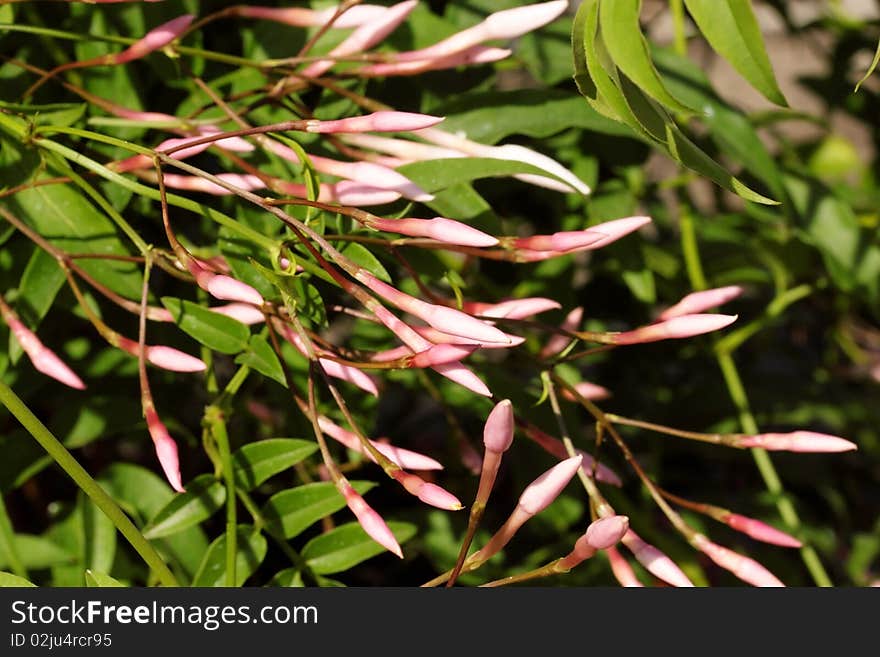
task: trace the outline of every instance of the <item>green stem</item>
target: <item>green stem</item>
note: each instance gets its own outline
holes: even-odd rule
[[[792,502],[785,494],[785,490],[777,471],[768,453],[761,448],[751,448],[751,452],[757,467],[768,491],[773,495],[778,512],[790,530],[795,534],[800,533],[801,525],[800,519]],[[748,397],[732,355],[729,351],[722,351],[716,348],[715,355],[729,394],[737,410],[738,417],[742,430],[749,434],[759,433],[759,428],[750,408]],[[697,290],[707,289],[708,285],[702,268],[694,223],[688,211],[682,211],[680,222],[682,248],[691,285]],[[800,551],[802,558],[816,585],[828,588],[832,583],[815,550],[811,545],[804,544]]]
[[[14,531],[2,495],[0,495],[0,547],[7,556],[7,560],[13,573],[18,576],[27,579],[28,575],[25,567],[21,559],[15,544],[14,535]]]
[[[670,0],[671,9],[673,22],[674,36],[673,46],[676,53],[682,56],[686,56],[687,52],[687,44],[685,30],[685,22],[683,0]]]
[[[0,401],[52,458],[71,478],[77,485],[113,523],[165,586],[177,587],[178,583],[174,575],[153,547],[114,501],[88,473],[62,444],[31,411],[9,386],[0,380]]]
[[[208,424],[213,437],[219,448],[224,480],[226,488],[226,567],[225,582],[227,587],[236,587],[237,525],[237,501],[235,479],[232,464],[231,453],[224,415],[220,408],[212,405],[205,410],[205,420]]]

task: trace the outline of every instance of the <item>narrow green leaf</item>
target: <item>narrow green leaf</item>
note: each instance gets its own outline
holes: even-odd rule
[[[236,478],[236,484],[239,488],[250,490],[258,486],[272,476],[300,462],[312,454],[318,449],[318,445],[312,441],[288,438],[273,438],[245,445],[232,454],[232,460]]]
[[[232,318],[210,310],[192,302],[171,297],[162,297],[161,301],[172,315],[176,324],[185,332],[202,344],[209,348],[222,353],[231,354],[239,353],[247,347],[250,331],[246,325]]]
[[[252,335],[245,351],[237,356],[235,360],[235,364],[246,365],[276,381],[282,385],[286,386],[283,368],[272,347],[265,338],[259,335]]]
[[[750,84],[769,100],[781,106],[787,106],[787,102],[777,82],[765,48],[759,24],[754,14],[749,0],[684,0],[688,10],[712,48],[728,61]]]
[[[102,572],[89,569],[85,571],[85,583],[87,587],[99,587],[103,588],[108,587],[124,587],[126,586],[114,578]]]
[[[358,523],[352,522],[338,527],[309,541],[303,549],[302,555],[311,569],[317,574],[331,574],[346,570],[370,558],[387,551],[367,535]],[[398,542],[403,543],[416,534],[416,526],[409,523],[392,521],[387,523]]]
[[[176,495],[155,515],[144,529],[144,536],[149,539],[157,538],[173,534],[198,524],[212,515],[224,505],[226,495],[226,491],[222,483],[209,474],[202,474],[197,477],[187,484],[185,492]]]
[[[646,41],[641,31],[639,19],[641,0],[615,0],[611,2],[601,2],[599,6],[599,21],[602,38],[615,65],[646,93],[660,103],[676,112],[693,113],[695,110],[685,105],[669,92],[653,64]]]
[[[297,305],[297,311],[309,319],[316,326],[327,326],[326,308],[322,297],[317,288],[302,277],[298,276],[291,280],[290,290],[294,292]],[[349,243],[349,247],[356,246],[367,252],[372,261],[364,258],[360,251],[345,249],[344,253],[376,275],[383,280],[390,282],[390,278],[382,265],[361,244]],[[374,260],[376,266],[371,266]],[[357,257],[352,257],[353,253]]]
[[[855,92],[859,91],[860,87],[873,73],[877,67],[880,62],[880,42],[878,42],[878,45],[871,63],[867,70],[865,74],[858,82],[855,87]]]
[[[85,565],[89,568],[104,572],[111,571],[116,554],[117,540],[117,531],[111,520],[90,501],[84,494],[80,492],[79,501],[81,508],[82,533],[84,541],[83,551]]]
[[[16,309],[22,319],[31,329],[35,331],[51,307],[65,280],[65,276],[54,257],[36,246],[26,266],[18,287],[18,295],[15,303]],[[9,347],[10,363],[15,364],[23,353],[20,344],[10,334]]]
[[[266,539],[250,525],[238,525],[237,530],[236,575],[235,586],[241,586],[259,566],[265,557],[267,550]],[[192,585],[198,587],[221,587],[225,585],[226,554],[226,535],[222,534],[211,543],[193,580]]]
[[[429,192],[436,192],[463,183],[489,177],[504,177],[522,174],[530,174],[559,180],[558,177],[538,167],[518,161],[492,158],[479,158],[463,157],[435,160],[420,161],[398,167],[398,171]]]
[[[316,482],[283,491],[272,496],[263,507],[261,512],[269,525],[289,539],[294,537],[316,522],[327,516],[340,510],[346,506],[345,500],[332,482]],[[351,485],[361,496],[376,485],[371,482],[361,481],[351,481]]]
[[[36,585],[26,579],[4,571],[0,571],[0,587],[12,587],[16,588],[21,587],[35,587]]]
[[[388,283],[391,283],[391,279],[386,269],[371,251],[361,244],[354,242],[347,242],[339,247],[341,253],[371,273],[378,278]]]
[[[14,536],[15,547],[25,568],[29,570],[43,569],[73,563],[76,559],[76,555],[53,541],[40,536],[19,533]],[[5,552],[0,552],[0,568],[8,567],[8,560]]]

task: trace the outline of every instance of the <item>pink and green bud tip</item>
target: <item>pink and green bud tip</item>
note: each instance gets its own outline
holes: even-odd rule
[[[126,63],[141,58],[152,52],[164,48],[184,33],[195,18],[191,15],[182,15],[163,24],[149,31],[145,36],[117,55],[112,56],[111,62],[115,64]]]
[[[354,515],[363,529],[374,541],[400,558],[403,558],[402,551],[396,539],[388,526],[378,513],[367,504],[361,495],[356,492],[348,483],[343,481],[341,485],[341,490],[347,505]]]
[[[797,431],[788,433],[768,433],[737,437],[735,443],[737,447],[746,448],[760,448],[770,451],[785,451],[807,453],[835,453],[856,450],[857,445],[845,439],[832,435],[807,431]]]
[[[683,298],[676,304],[666,309],[658,316],[658,320],[662,321],[685,315],[700,313],[724,304],[740,296],[743,290],[740,286],[734,285],[691,293]]]

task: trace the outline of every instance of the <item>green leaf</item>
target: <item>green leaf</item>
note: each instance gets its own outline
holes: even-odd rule
[[[777,82],[765,48],[759,25],[748,0],[685,0],[685,5],[713,49],[723,57],[756,89],[769,100],[780,106],[787,106],[787,102]]]
[[[250,525],[238,525],[237,532],[236,572],[235,586],[241,586],[259,566],[265,557],[267,550],[267,544],[265,538]],[[226,560],[226,537],[225,532],[211,543],[195,576],[192,585],[198,587],[216,587],[225,586]]]
[[[398,171],[429,192],[436,192],[460,184],[487,177],[504,177],[522,174],[530,174],[560,180],[558,177],[538,167],[522,162],[502,159],[462,157],[436,160],[420,161],[398,167]]]
[[[317,574],[331,574],[346,570],[372,557],[387,551],[367,535],[358,523],[352,522],[338,527],[309,541],[302,551],[302,555],[311,569]],[[392,521],[387,523],[398,542],[402,543],[416,534],[416,526],[409,523]]]
[[[297,311],[313,322],[315,326],[327,326],[326,308],[322,297],[317,288],[302,277],[298,276],[291,279],[290,284],[290,290],[294,293],[297,306]],[[390,282],[390,277],[375,257],[367,251],[370,257],[375,261],[377,268],[367,267],[365,258],[352,259],[368,269],[382,279]],[[349,246],[357,246],[366,251],[361,245],[349,242]],[[344,251],[350,257],[349,248]],[[356,249],[351,253],[358,254]]]
[[[880,62],[880,43],[879,41],[873,58],[871,63],[868,68],[865,74],[858,82],[855,87],[854,91],[857,92],[859,91],[861,85],[871,76]]]
[[[260,511],[271,527],[289,539],[294,537],[316,522],[327,516],[340,510],[346,506],[345,500],[332,482],[316,482],[283,491],[272,496]],[[373,482],[361,481],[351,481],[351,485],[361,496],[375,486]]]
[[[276,381],[286,387],[286,382],[282,366],[272,347],[265,338],[259,335],[252,335],[246,350],[235,358],[235,364],[246,365]]]
[[[22,561],[23,566],[29,570],[43,569],[55,566],[69,564],[76,560],[76,555],[54,542],[44,537],[19,533],[14,535],[15,548]],[[8,566],[7,556],[5,552],[0,551],[0,569]]]
[[[177,494],[155,515],[144,529],[144,536],[149,539],[157,538],[173,534],[198,524],[211,516],[225,503],[226,491],[223,485],[211,474],[202,474],[197,477],[187,484],[185,492]]]
[[[26,579],[4,571],[0,571],[0,587],[35,587],[36,585]]]
[[[378,278],[388,283],[391,283],[391,278],[385,268],[372,252],[364,246],[355,242],[347,242],[338,247],[341,253],[371,273]]]
[[[126,586],[114,578],[102,572],[89,569],[85,571],[85,583],[87,587],[124,587]]]
[[[315,452],[319,448],[315,442],[298,439],[286,438],[274,438],[248,444],[235,451],[232,455],[232,459],[237,486],[246,490],[250,490],[258,486],[272,476],[300,462]]]
[[[641,0],[615,0],[611,2],[599,2],[599,23],[603,41],[614,64],[646,93],[658,102],[677,112],[691,113],[695,111],[678,100],[669,92],[653,64],[646,41],[641,31],[639,20]]]
[[[185,332],[202,344],[213,350],[223,353],[232,354],[239,353],[247,347],[250,331],[246,325],[232,318],[210,310],[191,302],[171,297],[162,297],[161,301],[172,315],[176,324]]]
[[[90,501],[84,493],[80,493],[79,502],[81,509],[82,534],[84,542],[83,550],[85,566],[103,572],[108,572],[112,569],[116,553],[117,541],[117,531],[111,520]]]

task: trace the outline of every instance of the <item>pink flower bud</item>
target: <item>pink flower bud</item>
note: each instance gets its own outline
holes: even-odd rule
[[[625,587],[643,587],[643,585],[636,576],[634,571],[628,562],[619,552],[616,548],[610,546],[606,551],[613,574],[620,584]]]
[[[419,499],[427,504],[446,510],[459,510],[463,508],[461,502],[452,494],[440,487],[432,483],[426,482],[420,487],[417,495]]]
[[[650,217],[644,216],[635,216],[604,222],[590,227],[590,231],[604,233],[606,237],[602,240],[596,242],[588,246],[585,250],[595,250],[603,247],[637,230],[652,221]]]
[[[510,341],[505,334],[493,326],[455,309],[425,302],[412,297],[381,281],[364,270],[360,270],[355,277],[374,292],[399,308],[421,319],[438,330],[457,336],[488,343],[510,344]]]
[[[583,398],[593,401],[605,399],[611,396],[611,392],[602,386],[588,382],[580,382],[574,385],[575,390]],[[577,398],[565,389],[562,389],[562,396],[571,401],[577,402]]]
[[[533,297],[531,298],[512,299],[494,304],[475,302],[465,302],[462,309],[466,312],[487,317],[514,319],[524,319],[545,311],[561,308],[560,304],[556,301],[549,298]]]
[[[144,412],[148,430],[153,441],[157,456],[166,478],[174,490],[178,492],[184,492],[179,466],[178,452],[176,443],[173,439],[153,408],[148,406]]]
[[[769,433],[739,437],[736,441],[736,445],[743,448],[750,447],[762,448],[771,451],[786,451],[808,453],[829,453],[856,450],[857,446],[852,442],[836,436],[808,431],[796,431],[788,433]]]
[[[616,515],[598,519],[589,525],[584,536],[588,544],[593,548],[597,550],[603,550],[612,547],[618,543],[629,528],[629,518],[626,516]]]
[[[548,235],[539,235],[513,240],[513,245],[518,248],[540,251],[565,251],[583,248],[605,238],[604,234],[589,230],[567,231],[558,232]]]
[[[488,234],[457,221],[440,217],[430,219],[406,218],[398,219],[372,219],[367,223],[371,227],[380,230],[418,237],[426,237],[452,244],[479,247],[493,246],[498,244],[498,239]]]
[[[370,440],[371,444],[381,453],[393,463],[401,468],[415,470],[442,470],[443,466],[437,461],[425,455],[398,447],[385,442]],[[364,454],[371,460],[374,460],[369,453],[365,452],[357,435],[340,427],[323,416],[319,416],[318,421],[319,426],[324,433],[353,451]]]
[[[340,44],[331,50],[328,56],[339,58],[363,52],[384,40],[386,36],[396,29],[417,6],[419,0],[406,0],[387,9],[374,19],[362,24]],[[334,65],[334,61],[330,58],[312,63],[301,72],[301,76],[314,78],[320,76]]]
[[[455,34],[429,47],[400,54],[398,57],[400,61],[431,59],[447,56],[478,44],[484,41],[499,39],[512,39],[539,28],[552,21],[564,12],[568,5],[566,0],[553,1],[500,11],[492,14],[479,24]]]
[[[422,129],[440,123],[445,118],[417,113],[394,111],[379,111],[370,114],[336,120],[311,120],[307,122],[306,132],[313,133],[356,133],[372,131],[377,132],[402,132]]]
[[[510,400],[506,399],[495,405],[486,420],[483,432],[483,440],[486,450],[499,454],[508,450],[513,441],[515,424],[512,404]]]
[[[702,535],[698,535],[694,541],[699,550],[711,558],[716,564],[729,571],[744,581],[757,587],[781,587],[785,586],[781,581],[760,564],[752,559],[739,554],[722,546],[715,544]]]
[[[332,377],[349,382],[372,395],[378,397],[379,391],[376,383],[374,379],[360,369],[325,358],[319,358],[318,361],[327,374]]]
[[[633,554],[636,559],[653,575],[675,587],[693,587],[693,583],[670,558],[655,547],[642,540],[633,530],[629,529],[623,536],[622,541]]]
[[[491,397],[492,395],[491,391],[483,381],[459,362],[455,363],[445,363],[431,367],[443,376],[482,396]]]
[[[152,52],[163,48],[184,33],[194,19],[193,15],[183,15],[165,23],[151,30],[142,38],[120,53],[112,57],[112,62],[116,64],[126,63],[145,56]]]
[[[197,285],[216,298],[223,300],[236,301],[261,306],[265,302],[259,292],[249,285],[228,276],[214,273],[205,268],[193,259],[187,266],[195,278]]]
[[[332,7],[318,11],[299,7],[281,8],[243,5],[237,8],[236,15],[247,18],[267,20],[281,23],[296,27],[320,27],[327,23],[335,14],[337,7]],[[376,19],[386,12],[386,7],[375,5],[356,5],[345,11],[332,25],[333,28],[342,29],[352,28]]]
[[[479,347],[477,345],[442,344],[435,345],[426,350],[413,355],[410,361],[410,367],[420,368],[431,367],[447,363],[458,361],[468,356]]]
[[[562,180],[564,184],[553,178],[532,174],[516,174],[514,177],[525,182],[565,193],[573,189],[583,195],[589,195],[591,191],[589,186],[568,169],[555,160],[534,150],[515,144],[506,144],[501,146],[487,147],[481,149],[484,157],[509,160],[530,164],[551,174]]]
[[[439,147],[413,141],[368,134],[347,134],[342,136],[343,141],[358,147],[370,149],[382,153],[386,153],[408,161],[457,158],[462,158],[468,156],[463,152],[456,149]],[[424,131],[420,131],[419,136],[423,136]]]
[[[232,318],[247,325],[251,325],[261,323],[265,321],[265,316],[261,310],[251,304],[234,302],[221,306],[210,307],[209,310]]]
[[[562,333],[558,333],[553,335],[544,347],[539,353],[540,357],[545,359],[554,356],[562,351],[570,343],[572,339],[569,335]],[[576,307],[567,314],[560,327],[562,330],[572,332],[577,331],[582,319],[584,310],[583,307]]]
[[[155,345],[153,346],[146,346],[146,360],[157,367],[171,371],[182,372],[198,372],[206,370],[206,364],[200,359],[171,347]]]
[[[562,441],[549,435],[532,425],[525,425],[524,434],[541,446],[545,451],[559,458],[567,458],[567,451]],[[606,465],[599,463],[596,467],[595,479],[619,487],[623,484],[618,475]],[[581,468],[586,476],[594,477],[592,470],[595,462],[593,456],[581,450],[576,450],[583,460]]]
[[[662,321],[675,317],[703,312],[721,305],[739,296],[743,290],[740,286],[735,285],[691,293],[682,298],[679,302],[663,311],[657,318]]]
[[[785,547],[791,547],[796,548],[801,547],[802,542],[786,533],[755,519],[733,513],[729,513],[723,517],[722,521],[732,528],[760,541]]]
[[[394,61],[369,65],[359,68],[355,72],[358,77],[401,76],[407,76],[419,74],[428,71],[448,69],[455,67],[490,63],[504,59],[512,55],[512,50],[476,45],[452,54],[431,59],[408,61]]]
[[[524,490],[519,499],[518,507],[530,515],[534,515],[542,511],[555,500],[576,473],[582,462],[582,457],[578,455],[567,459],[558,463],[535,480]]]
[[[508,348],[517,346],[525,342],[525,338],[504,333],[509,342],[508,344],[496,343],[487,343],[483,341],[453,335],[436,329],[432,327],[422,326],[412,326],[411,328],[420,336],[432,343],[437,344],[470,344],[478,346],[483,349]]]
[[[240,137],[235,136],[217,140],[213,143],[230,151],[237,152],[254,152],[255,146],[246,140]],[[210,125],[196,126],[196,131],[201,137],[219,134],[221,132],[217,127]]]
[[[364,531],[376,542],[399,557],[403,558],[401,549],[391,530],[385,522],[346,481],[342,486],[342,493],[349,508],[353,513]]]
[[[693,314],[675,317],[671,319],[642,327],[629,331],[618,333],[613,336],[614,344],[623,345],[640,344],[669,339],[682,339],[718,330],[731,324],[739,317],[735,315],[708,314]]]
[[[42,373],[61,382],[70,387],[81,390],[86,387],[80,378],[51,350],[45,346],[34,332],[29,329],[14,315],[11,309],[7,310],[4,301],[2,309],[3,318],[35,368]]]

